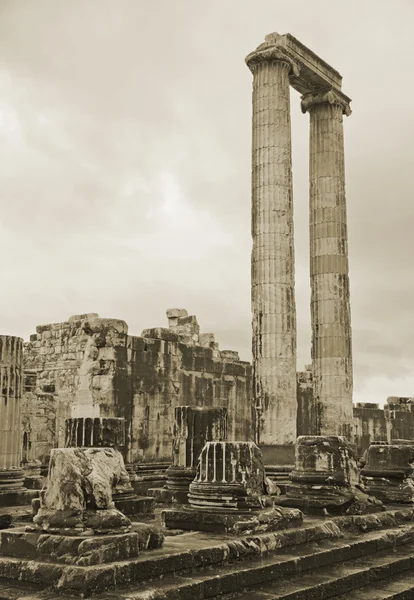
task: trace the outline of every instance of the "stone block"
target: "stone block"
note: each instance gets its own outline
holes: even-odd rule
[[[268,531],[275,531],[302,526],[303,516],[300,510],[277,507],[270,507],[251,512],[235,511],[233,513],[205,511],[198,510],[193,507],[182,506],[178,508],[164,510],[161,514],[162,521],[167,529],[175,529],[192,530],[227,534],[244,535]]]
[[[131,488],[121,454],[113,448],[58,448],[52,449],[46,486],[41,493],[40,509],[34,518],[34,522],[40,530],[56,533],[65,533],[78,534],[86,530],[98,533],[123,532],[130,530],[130,520],[115,508],[112,495],[113,488],[124,491],[123,482],[128,488],[128,492]]]
[[[212,333],[203,333],[199,334],[199,344],[204,347],[207,347],[212,348],[218,346],[215,341],[215,335]]]
[[[384,510],[382,503],[375,498],[367,495],[358,488],[359,478],[356,456],[352,447],[343,437],[335,436],[298,436],[295,447],[295,467],[290,476],[291,483],[287,486],[286,496],[275,499],[276,504],[284,506],[293,506],[311,514],[367,514]]]
[[[400,443],[393,442],[392,444],[372,444],[365,453],[364,460],[364,465],[361,471],[361,480],[367,492],[385,503],[414,503],[414,443],[405,440]]]
[[[159,339],[170,342],[178,342],[180,338],[178,334],[168,329],[164,328],[152,328],[143,330],[141,336],[144,338]]]
[[[221,350],[220,352],[220,356],[221,360],[228,362],[238,362],[240,361],[240,357],[238,352],[237,351],[227,350]]]

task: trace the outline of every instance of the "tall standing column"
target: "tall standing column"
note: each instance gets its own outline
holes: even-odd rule
[[[1,335],[0,340],[0,492],[9,492],[23,488],[23,472],[20,467],[21,455],[21,400],[23,377],[23,340],[17,337]]]
[[[302,97],[302,110],[310,112],[310,269],[311,291],[312,355],[314,395],[315,435],[342,435],[350,439],[353,414],[352,396],[353,386],[350,304],[346,205],[344,159],[343,115],[350,115],[349,99],[339,92],[332,91],[309,94]]]
[[[251,258],[251,267],[253,350],[253,372],[254,390],[257,414],[256,441],[261,445],[276,445],[293,444],[296,437],[296,327],[293,210],[289,74],[293,72],[298,73],[296,64],[280,49],[276,48],[270,39],[246,57],[246,62],[253,74],[252,189],[252,230],[253,246]]]

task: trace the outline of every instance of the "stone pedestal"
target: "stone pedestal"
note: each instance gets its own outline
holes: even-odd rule
[[[114,483],[112,494],[116,508],[127,515],[141,518],[154,516],[154,499],[148,496],[144,497],[137,496],[133,488],[122,457],[119,451],[125,447],[125,418],[89,418],[68,418],[65,423],[65,447],[98,448],[113,448],[119,455],[119,459],[122,464],[119,478]]]
[[[353,448],[343,437],[333,436],[299,436],[296,443],[295,468],[290,475],[291,482],[287,487],[286,496],[276,500],[277,504],[297,507],[309,514],[364,514],[384,510],[382,503],[364,494],[359,485],[359,478],[356,455]]]
[[[112,496],[113,489],[122,482],[125,469],[121,453],[113,448],[58,448],[52,450],[46,484],[40,495],[40,508],[33,520],[39,530],[58,534],[77,535],[82,533],[93,534],[97,533],[126,532],[130,530],[131,521],[116,508]]]
[[[23,380],[23,339],[12,336],[0,336],[0,507],[27,504],[36,493],[24,489],[24,473],[20,466],[21,460],[22,439],[21,424],[21,399]]]
[[[312,420],[315,425],[314,433],[318,435],[339,435],[351,439],[353,416],[352,394],[353,388],[352,353],[346,200],[345,189],[343,116],[351,113],[348,99],[339,89],[326,92],[311,92],[302,96],[302,111],[310,113],[310,269],[311,291],[312,358],[313,380],[313,411]]]
[[[369,447],[364,456],[365,463],[361,473],[361,481],[367,493],[386,503],[414,503],[414,442],[407,440],[395,440],[390,444],[374,444]]]
[[[279,507],[275,508],[272,496],[267,494],[265,488],[265,472],[260,449],[252,442],[207,442],[200,455],[196,476],[189,489],[189,506],[163,511],[162,518],[167,528],[175,528],[232,533],[236,533],[282,529],[300,524],[303,516],[300,511],[283,511]]]
[[[175,408],[174,436],[173,449],[173,464],[166,470],[167,482],[167,493],[161,498],[164,502],[170,500],[183,504],[188,503],[188,495],[189,487],[195,476],[199,456],[206,442],[216,440],[227,440],[227,408],[219,407],[206,407],[180,406]]]
[[[256,440],[258,444],[275,445],[294,444],[296,437],[296,325],[293,203],[290,104],[290,75],[299,73],[296,62],[289,58],[283,48],[276,48],[271,37],[267,36],[266,41],[246,57],[246,63],[253,75],[252,186],[252,242],[251,267],[253,376],[254,394],[256,406]]]
[[[52,588],[89,596],[117,584],[115,578],[108,579],[107,572],[117,570],[126,560],[133,569],[139,569],[135,562],[141,550],[161,548],[165,536],[156,528],[145,524],[133,524],[123,513],[116,509],[111,492],[122,479],[125,469],[121,453],[113,448],[74,448],[52,449],[47,482],[41,494],[40,507],[31,526],[0,531],[0,577],[13,578],[35,583],[48,583]],[[104,563],[109,563],[110,569],[103,569]]]

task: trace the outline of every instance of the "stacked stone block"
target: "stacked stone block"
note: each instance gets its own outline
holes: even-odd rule
[[[128,336],[126,323],[115,319],[101,319],[94,313],[72,316],[65,322],[36,327],[38,331],[25,346],[24,358],[25,370],[25,392],[23,400],[23,435],[26,442],[25,458],[31,461],[40,460],[46,469],[51,449],[65,444],[65,419],[72,417],[125,418],[127,423],[125,457],[134,485],[140,494],[145,493],[149,487],[162,483],[163,475],[170,462],[175,407],[181,405],[216,406],[228,408],[229,435],[231,439],[253,439],[251,384],[251,365],[238,359],[238,354],[223,350],[223,357],[212,334],[201,334],[200,343],[190,345],[182,342],[180,335],[169,328],[156,328],[146,331],[147,337]],[[153,479],[148,470],[152,466],[157,472]]]

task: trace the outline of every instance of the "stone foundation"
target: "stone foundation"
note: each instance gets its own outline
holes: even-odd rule
[[[356,456],[352,447],[343,437],[333,436],[300,436],[296,443],[295,469],[290,474],[291,483],[287,487],[286,496],[276,499],[277,504],[297,507],[309,514],[363,514],[384,510],[382,503],[372,497],[366,495],[359,486],[359,479]]]

